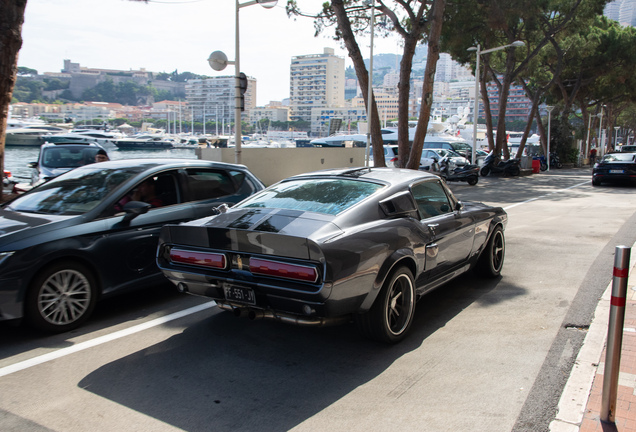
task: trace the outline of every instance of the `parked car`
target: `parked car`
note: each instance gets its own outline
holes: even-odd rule
[[[603,183],[630,182],[636,182],[636,153],[619,152],[617,153],[611,153],[604,155],[600,161],[595,164],[593,168],[592,183],[595,187]]]
[[[440,148],[444,149],[451,150],[470,160],[472,151],[472,146],[466,142],[462,140],[453,138],[448,139],[444,139],[438,138],[434,136],[430,137],[430,139],[427,135],[427,138],[423,145],[423,149],[435,149]]]
[[[445,149],[423,149],[422,154],[420,161],[420,168],[429,169],[432,164],[436,161],[439,162],[442,158],[447,157],[452,167],[462,167],[470,163],[466,158],[455,152],[451,150]]]
[[[33,169],[32,174],[31,187],[56,177],[72,169],[95,162],[95,156],[99,150],[104,150],[101,146],[95,143],[66,142],[52,143],[46,142],[40,148],[40,152],[37,161],[29,163],[28,166]]]
[[[636,145],[623,145],[618,148],[618,151],[626,153],[629,153],[636,152]]]
[[[397,160],[398,150],[398,145],[383,145],[383,149],[385,162],[385,167],[394,167]],[[373,152],[370,148],[370,166],[375,166],[373,159]]]
[[[144,287],[165,280],[154,262],[158,236],[162,225],[200,218],[212,214],[214,207],[222,203],[234,204],[265,187],[245,166],[186,159],[128,159],[85,165],[63,174],[0,206],[0,321],[24,318],[36,328],[53,332],[61,332],[76,328],[89,317],[98,299],[110,296],[128,289]]]
[[[157,259],[159,267],[180,291],[213,298],[221,308],[254,318],[270,318],[295,324],[318,325],[354,319],[363,335],[389,343],[399,342],[406,336],[413,318],[416,301],[428,292],[472,268],[486,276],[497,277],[502,270],[505,251],[504,231],[507,221],[505,210],[478,203],[458,201],[439,177],[422,171],[391,168],[355,168],[327,170],[290,177],[243,201],[224,213],[179,225],[167,224],[161,232]]]

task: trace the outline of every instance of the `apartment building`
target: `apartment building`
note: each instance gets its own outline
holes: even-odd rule
[[[219,123],[233,123],[235,114],[235,80],[234,76],[221,76],[205,79],[196,79],[187,81],[185,89],[187,105],[195,121],[199,122],[208,121],[215,121]],[[244,97],[245,118],[249,117],[249,111],[256,107],[256,88],[257,82],[255,78],[248,77],[248,85]]]
[[[312,121],[312,109],[344,107],[345,71],[345,58],[334,55],[334,48],[324,48],[324,52],[320,54],[302,55],[292,57],[290,68],[290,120],[297,120]]]

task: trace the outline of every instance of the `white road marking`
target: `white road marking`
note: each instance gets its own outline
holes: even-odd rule
[[[563,189],[557,190],[541,196],[537,197],[518,203],[510,205],[504,208],[506,211],[512,208],[525,204],[544,198],[554,194],[560,193],[566,191],[570,189],[576,188],[581,186],[591,184],[589,183],[591,182],[587,181]]]
[[[212,301],[193,307],[159,318],[122,330],[90,340],[65,348],[4,367],[0,369],[0,377],[8,375],[40,364],[66,356],[74,353],[125,337],[148,329],[210,308],[216,305],[215,301]]]

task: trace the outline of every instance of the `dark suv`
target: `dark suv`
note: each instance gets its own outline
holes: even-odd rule
[[[72,169],[95,162],[95,156],[97,152],[103,148],[99,145],[95,143],[62,143],[46,143],[41,146],[38,161],[29,163],[28,166],[34,169],[32,175],[31,184],[34,185],[54,178]]]

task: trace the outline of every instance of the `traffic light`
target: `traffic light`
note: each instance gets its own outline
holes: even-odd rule
[[[248,82],[247,78],[245,74],[241,72],[239,75],[240,100],[240,107],[241,111],[245,111],[244,95],[247,89],[248,83]]]

